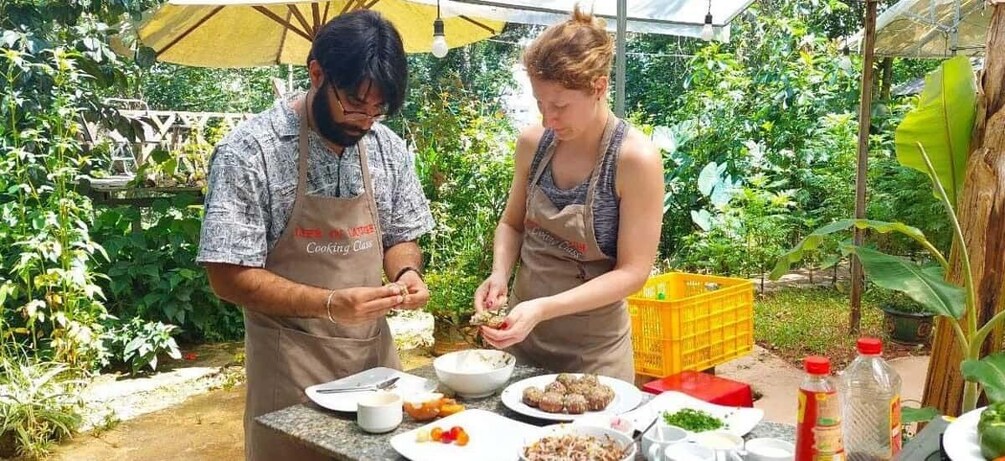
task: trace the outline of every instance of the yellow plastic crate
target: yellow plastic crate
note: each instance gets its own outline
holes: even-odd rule
[[[640,292],[628,298],[627,302],[632,321],[632,334],[636,374],[663,377],[687,370],[704,370],[751,352],[753,345],[753,312],[754,286],[751,281],[743,279],[673,272],[650,278]]]

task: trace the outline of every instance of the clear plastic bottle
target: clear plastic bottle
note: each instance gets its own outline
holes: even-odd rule
[[[889,460],[901,450],[901,432],[900,399],[902,380],[895,370],[881,357],[882,345],[880,339],[863,337],[857,341],[858,357],[849,365],[841,376],[845,446],[849,461],[872,461]]]
[[[796,452],[795,461],[845,461],[845,453],[842,442],[841,409],[837,387],[830,375],[830,361],[825,357],[811,356],[804,359],[804,368],[807,373],[799,388],[796,436]]]

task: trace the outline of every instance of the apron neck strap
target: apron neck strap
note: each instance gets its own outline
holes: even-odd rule
[[[302,99],[302,107],[297,112],[301,119],[299,130],[298,151],[298,191],[304,191],[299,193],[306,194],[308,164],[309,152],[309,117],[307,108],[308,102],[306,93]],[[373,197],[373,191],[371,177],[368,165],[368,159],[365,139],[361,139],[357,144],[357,148],[359,152],[360,165],[364,186],[365,193]],[[343,148],[343,155],[349,147],[347,146]]]
[[[599,150],[595,164],[590,177],[585,206],[588,212],[592,214],[592,207],[595,196],[595,189],[599,180],[600,174],[603,168],[603,164],[611,147],[611,143],[616,129],[620,122],[616,115],[609,111],[607,120],[603,134],[599,146]]]

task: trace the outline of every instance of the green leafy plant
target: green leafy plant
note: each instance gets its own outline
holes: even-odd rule
[[[1,457],[15,454],[32,459],[40,458],[49,452],[52,442],[71,435],[82,423],[80,412],[83,404],[78,394],[83,385],[83,380],[69,378],[75,373],[66,365],[50,361],[40,361],[21,351],[11,348],[7,348],[0,356],[0,436],[7,435],[14,438],[15,453],[0,453]]]
[[[474,291],[491,270],[491,244],[495,228],[505,205],[512,172],[512,144],[508,141],[514,133],[506,118],[500,112],[488,111],[463,86],[459,77],[445,79],[436,86],[428,86],[420,96],[425,103],[406,128],[417,151],[416,168],[437,225],[433,231],[422,237],[420,244],[427,256],[426,280],[432,295],[426,309],[436,318],[458,326],[465,324],[472,313]]]
[[[916,314],[926,314],[930,312],[926,307],[918,303],[902,292],[890,290],[878,289],[879,293],[875,294],[876,300],[880,307],[884,309],[905,313]]]
[[[735,274],[745,276],[765,273],[772,263],[783,251],[781,244],[789,233],[792,224],[788,217],[789,211],[795,204],[792,199],[792,191],[779,189],[779,184],[769,184],[766,175],[756,174],[745,180],[745,186],[728,180],[709,186],[708,176],[699,176],[701,194],[708,195],[715,214],[703,210],[693,214],[693,219],[704,229],[685,238],[689,245],[682,247],[675,258],[675,263],[680,267],[691,270],[695,269],[728,275]],[[731,192],[717,192],[725,188]]]
[[[438,318],[456,327],[466,326],[473,312],[473,296],[474,292],[482,281],[482,277],[476,274],[466,274],[457,270],[446,269],[427,273],[426,281],[430,289],[430,298],[426,310]]]
[[[138,374],[144,367],[149,367],[152,372],[157,369],[159,355],[165,354],[176,360],[181,359],[181,353],[175,340],[172,336],[177,330],[176,326],[156,322],[146,321],[135,316],[130,320],[114,328],[110,328],[105,335],[106,346],[115,360],[129,366],[132,374]]]
[[[0,273],[7,277],[6,303],[3,315],[14,333],[33,348],[49,351],[55,360],[86,369],[101,359],[100,321],[105,312],[101,291],[96,282],[101,277],[94,269],[99,259],[105,256],[101,247],[91,239],[88,227],[92,214],[90,201],[75,191],[73,183],[89,161],[78,139],[80,124],[75,115],[87,107],[92,94],[86,91],[88,76],[78,69],[88,59],[85,54],[61,48],[43,49],[34,54],[30,51],[39,45],[31,35],[5,31],[0,56],[0,89],[3,95],[0,105],[0,147]]]
[[[144,210],[132,207],[107,208],[101,211],[93,227],[95,238],[100,239],[109,256],[109,261],[100,268],[109,275],[101,284],[108,297],[107,305],[109,312],[119,318],[141,317],[148,320],[177,325],[181,328],[178,336],[185,341],[214,341],[240,338],[244,331],[241,311],[215,297],[202,268],[195,263],[201,222],[202,208],[191,194],[179,194],[173,198],[156,200],[150,209]],[[142,232],[134,232],[134,222],[142,223]]]
[[[817,229],[779,260],[772,277],[776,278],[785,273],[793,262],[798,261],[806,251],[817,247],[830,234],[855,227],[881,233],[897,232],[919,243],[938,264],[922,265],[903,257],[891,256],[867,247],[843,243],[841,250],[858,256],[866,273],[877,286],[902,292],[934,314],[942,316],[952,325],[957,346],[965,360],[962,367],[965,379],[962,411],[975,409],[982,385],[992,400],[1005,395],[997,392],[1005,388],[1004,375],[996,373],[1005,360],[1002,354],[996,354],[979,361],[982,346],[990,333],[1005,317],[1004,311],[982,325],[978,325],[975,289],[969,256],[956,213],[954,198],[960,193],[965,172],[963,166],[969,153],[969,133],[972,128],[976,87],[969,61],[963,56],[947,61],[928,77],[917,108],[908,115],[897,132],[898,158],[903,165],[916,169],[923,166],[931,181],[936,195],[942,202],[959,248],[963,277],[962,287],[944,280],[949,268],[948,260],[925,236],[920,230],[902,223],[852,219],[839,221]],[[959,119],[968,120],[970,124],[958,123]],[[932,154],[926,144],[932,144]]]

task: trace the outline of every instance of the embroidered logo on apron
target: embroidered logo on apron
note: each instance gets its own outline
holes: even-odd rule
[[[576,259],[582,259],[587,247],[585,242],[572,241],[564,239],[550,232],[542,227],[534,220],[527,219],[525,222],[525,231],[526,231],[540,238],[547,243],[565,252]]]
[[[341,256],[345,256],[352,253],[374,249],[377,230],[373,223],[349,228],[334,228],[330,229],[310,228],[304,228],[296,227],[294,235],[295,242],[306,241],[305,252],[310,255],[319,254]]]

